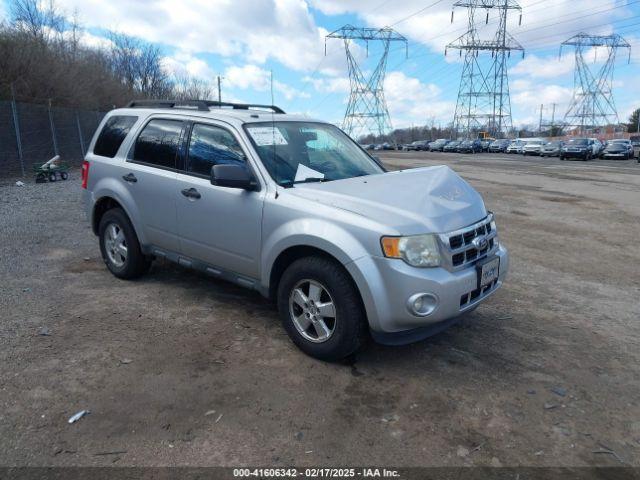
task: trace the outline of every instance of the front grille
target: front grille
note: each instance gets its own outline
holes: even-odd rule
[[[493,290],[497,286],[498,280],[497,279],[485,286],[481,289],[479,288],[467,293],[462,295],[460,299],[460,307],[461,309],[473,303],[477,300],[483,297]]]
[[[490,214],[480,222],[454,232],[440,235],[440,241],[443,246],[447,263],[451,270],[456,270],[464,268],[474,263],[479,259],[485,257],[488,253],[493,251],[497,245],[497,232],[493,230],[491,224],[494,215]],[[480,249],[472,242],[479,237],[484,237],[487,241],[487,245]]]

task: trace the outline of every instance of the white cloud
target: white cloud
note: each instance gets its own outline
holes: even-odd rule
[[[303,78],[302,81],[306,83],[310,83],[317,92],[324,93],[349,93],[350,89],[350,82],[348,77],[335,77],[329,78],[325,77],[319,78],[312,78],[308,76]]]
[[[379,28],[401,22],[393,27],[414,42],[418,42],[428,47],[434,52],[443,52],[446,45],[465,33],[467,29],[467,13],[464,8],[456,8],[451,22],[451,2],[442,2],[426,9],[424,0],[415,0],[391,1],[378,4],[353,0],[309,0],[312,6],[327,15],[351,13],[358,15],[367,25]],[[576,2],[569,0],[545,1],[542,5],[540,0],[519,0],[522,9],[522,25],[517,12],[511,12],[508,17],[508,27],[510,32],[525,48],[556,47],[562,41],[581,30],[606,33],[613,29],[606,23],[621,18],[627,18],[632,14],[629,9],[615,0],[582,0],[577,11]],[[484,38],[492,38],[498,23],[496,12],[490,11],[488,26],[485,10],[478,9],[475,20],[480,36]]]
[[[269,92],[271,85],[271,72],[252,64],[247,64],[241,67],[239,66],[232,66],[227,68],[224,74],[224,82],[233,88],[237,88],[243,90],[250,89],[260,92]],[[287,100],[291,100],[295,98],[308,98],[310,95],[297,89],[274,78],[273,85],[274,91],[282,95]]]
[[[195,53],[212,53],[231,58],[241,57],[250,63],[262,64],[273,58],[288,68],[299,71],[312,71],[324,56],[324,36],[327,32],[317,26],[304,0],[209,0],[184,0],[177,4],[168,0],[150,0],[143,2],[132,2],[128,0],[58,0],[59,4],[68,11],[78,8],[82,22],[88,26],[123,32],[149,41],[172,46],[182,52]],[[340,67],[343,63],[335,63],[339,58],[327,57],[325,68]]]
[[[455,103],[442,100],[440,88],[433,84],[427,84],[414,77],[410,77],[399,71],[393,71],[387,75],[384,86],[386,100],[394,128],[408,127],[412,124],[419,125],[425,125],[432,119],[446,123],[452,119]]]
[[[539,57],[535,55],[531,55],[522,60],[509,70],[509,75],[521,75],[536,78],[552,78],[565,76],[573,71],[574,67],[574,56],[566,54],[560,58],[556,55],[548,57]]]
[[[213,82],[216,72],[203,60],[187,52],[179,52],[170,57],[165,57],[163,60],[164,67],[171,73],[181,75],[186,74],[193,77],[210,82]]]
[[[551,119],[553,105],[555,102],[555,120],[561,119],[567,109],[573,93],[571,88],[558,85],[542,85],[531,82],[527,85],[518,85],[521,87],[527,87],[518,90],[511,94],[511,101],[512,107],[516,107],[518,112],[517,116],[514,115],[514,123],[523,124],[532,123],[531,118],[535,119],[534,123],[538,123],[540,112],[540,106],[544,104],[543,115],[543,120]]]

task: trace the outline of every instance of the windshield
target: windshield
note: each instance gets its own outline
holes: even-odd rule
[[[588,144],[588,140],[586,139],[572,139],[567,142],[567,145],[586,145]]]
[[[342,131],[330,124],[306,122],[264,122],[245,125],[246,130],[268,172],[279,185],[290,186],[295,183],[307,181],[329,181],[381,173],[385,171],[352,140]]]

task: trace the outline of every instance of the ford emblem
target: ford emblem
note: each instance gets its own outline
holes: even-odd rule
[[[488,247],[488,242],[486,238],[487,237],[481,236],[474,238],[471,243],[478,251],[483,250]]]

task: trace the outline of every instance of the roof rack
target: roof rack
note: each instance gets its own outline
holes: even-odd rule
[[[194,108],[200,111],[210,111],[210,107],[225,108],[244,110],[255,109],[270,110],[278,114],[282,114],[286,113],[281,108],[274,105],[250,104],[222,102],[205,100],[136,100],[130,102],[126,108],[164,108],[185,109]]]

